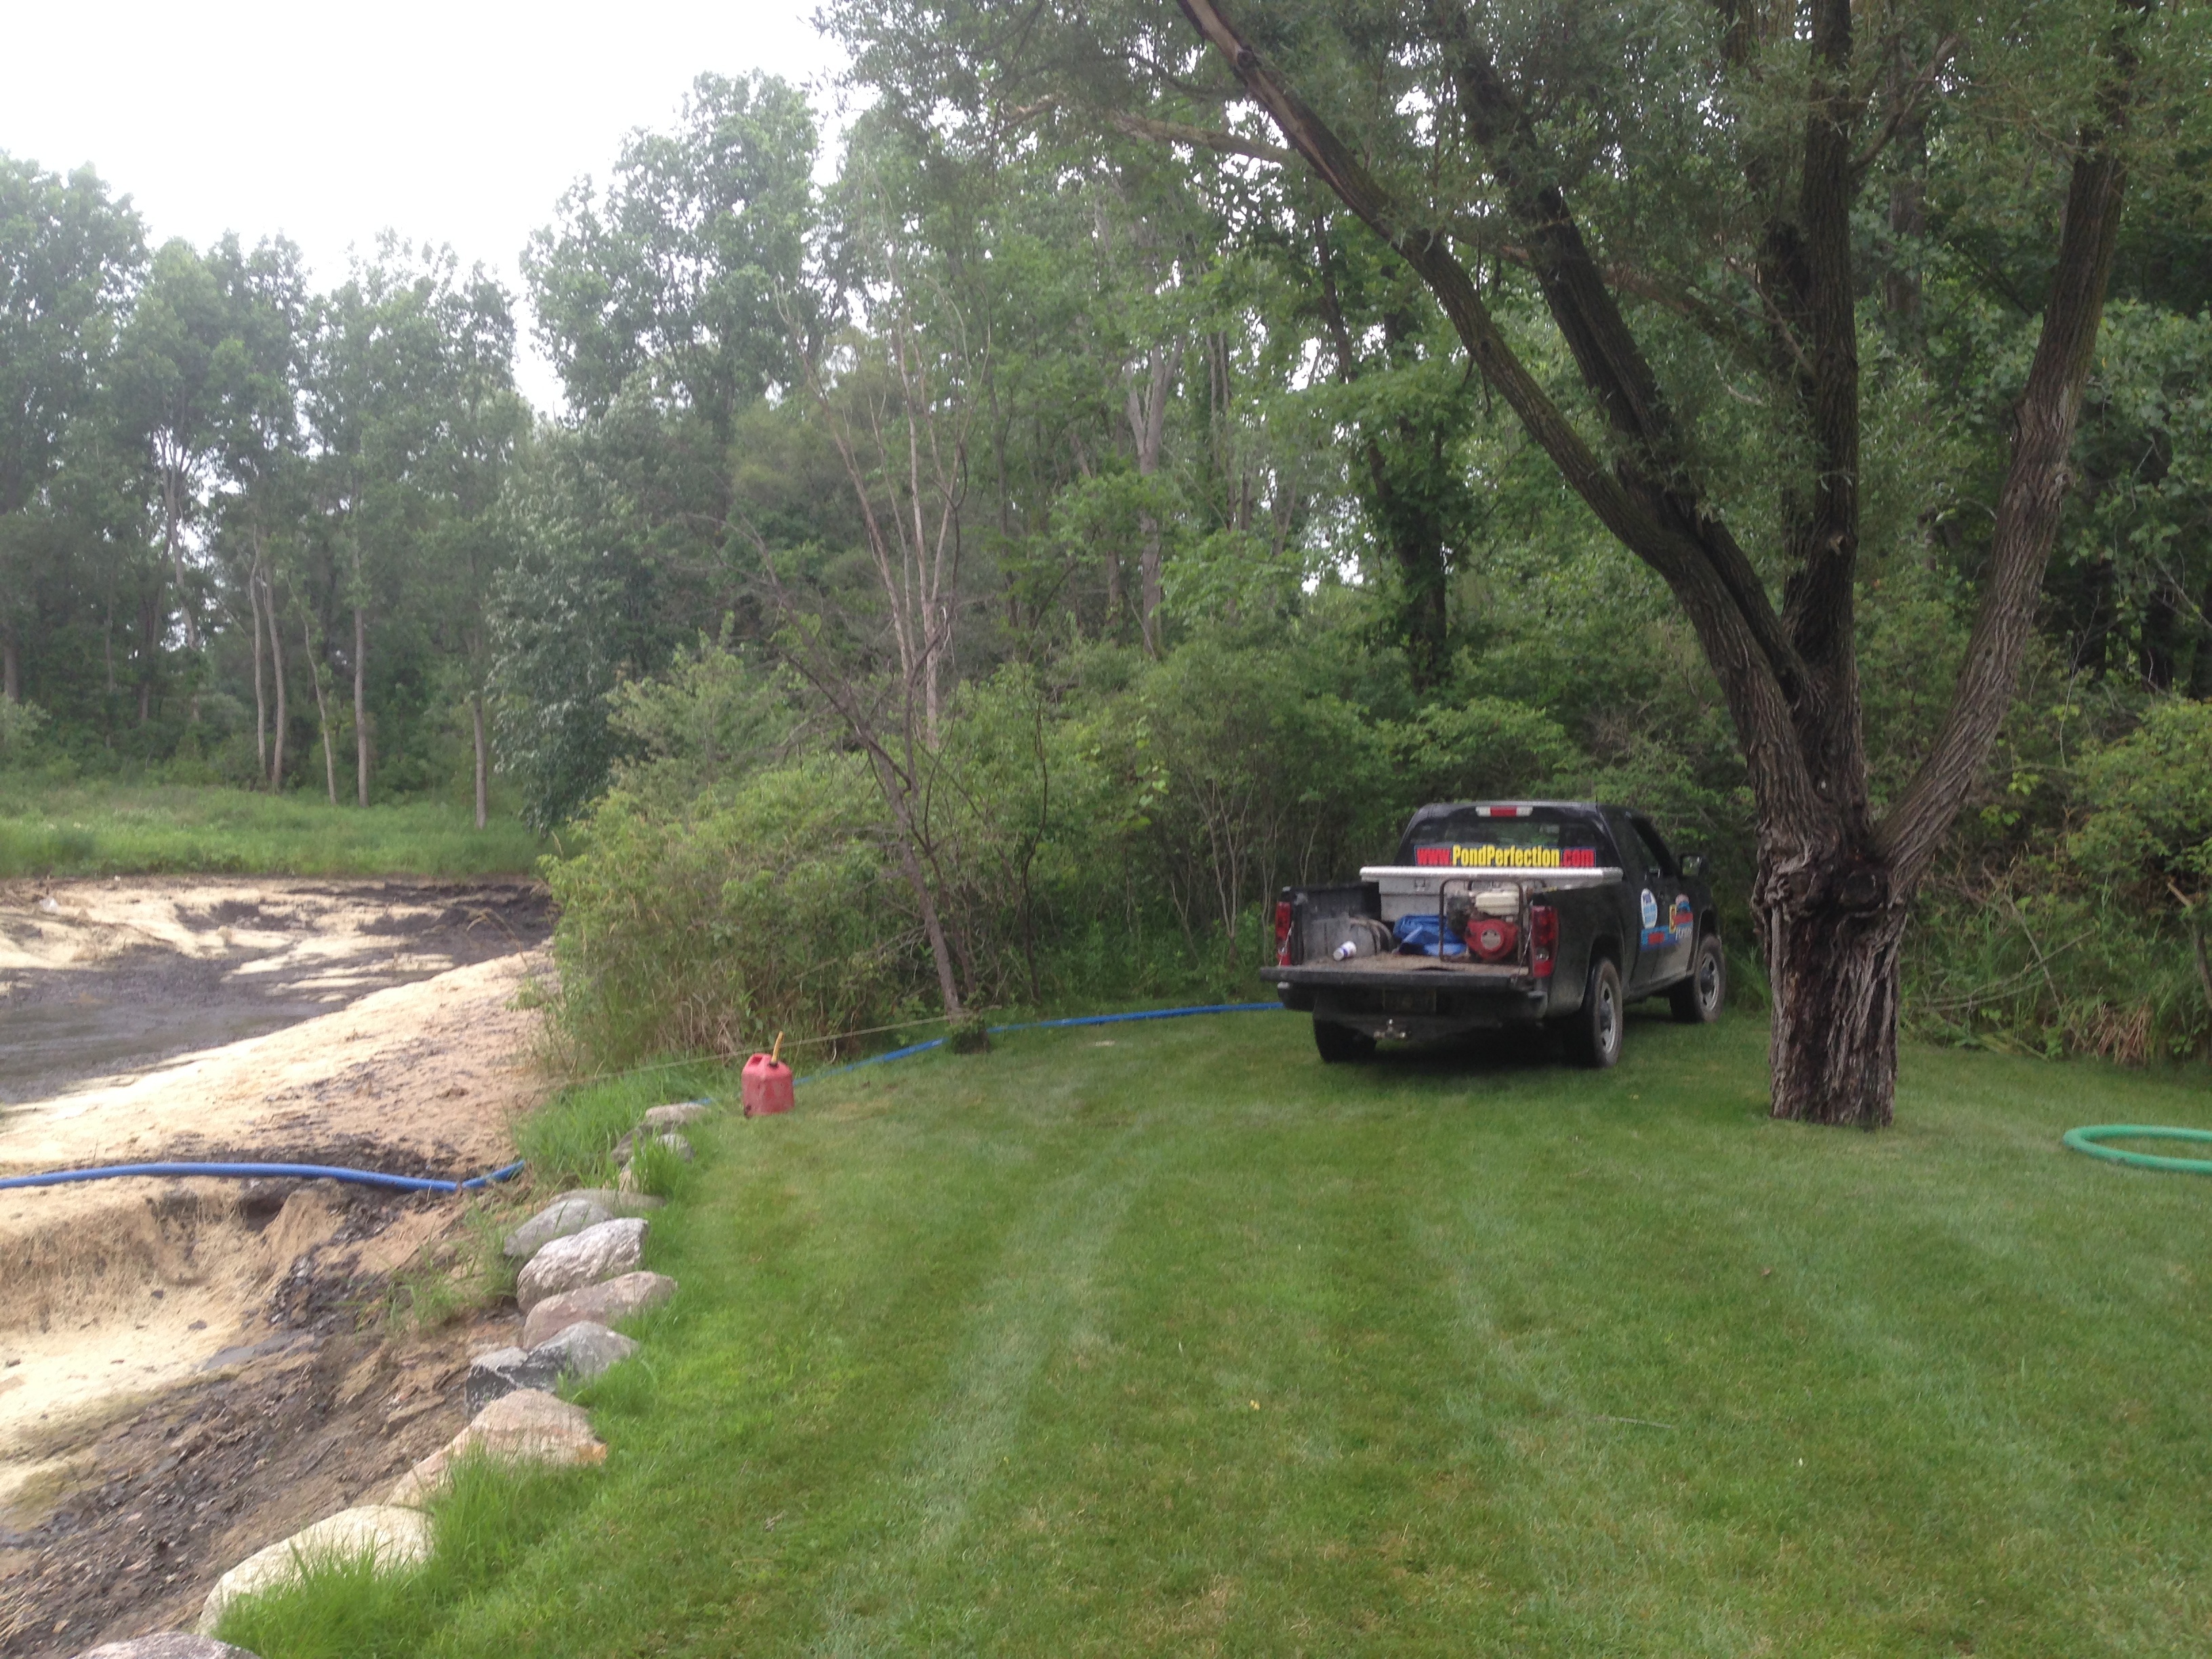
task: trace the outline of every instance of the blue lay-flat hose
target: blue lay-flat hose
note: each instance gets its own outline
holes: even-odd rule
[[[1283,1005],[1277,1001],[1204,1006],[1159,1010],[1145,1010],[1104,1015],[1068,1018],[988,1027],[992,1036],[1023,1030],[1098,1025],[1210,1014],[1279,1010]],[[941,1047],[951,1039],[939,1037],[794,1079],[794,1085],[818,1080],[869,1066],[892,1061]]]
[[[405,1192],[455,1194],[509,1180],[526,1167],[520,1160],[487,1174],[459,1182],[339,1167],[296,1164],[162,1162],[69,1170],[0,1178],[0,1190],[40,1188],[123,1177],[179,1177],[327,1179]],[[1272,1001],[1144,1011],[1031,1022],[988,1028],[994,1035],[1021,1030],[1104,1024],[1217,1013],[1276,1010],[1282,1005]],[[864,1066],[894,1060],[940,1047],[950,1039],[939,1037],[794,1080],[807,1083]]]
[[[246,1178],[282,1177],[325,1179],[408,1192],[458,1193],[508,1180],[525,1167],[519,1161],[486,1174],[459,1182],[338,1167],[295,1164],[161,1162],[72,1170],[0,1178],[0,1190],[54,1186],[125,1176]]]

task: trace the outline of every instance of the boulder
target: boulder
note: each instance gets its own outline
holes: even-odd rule
[[[677,1280],[651,1272],[636,1272],[599,1284],[552,1296],[532,1307],[525,1321],[523,1344],[532,1350],[573,1325],[587,1322],[609,1326],[666,1302],[677,1290]]]
[[[471,1454],[498,1462],[558,1467],[594,1464],[605,1460],[607,1447],[592,1435],[587,1414],[580,1408],[540,1390],[519,1390],[491,1401],[448,1444],[416,1463],[394,1487],[386,1503],[414,1510],[427,1502],[444,1485],[456,1460]]]
[[[331,1560],[370,1558],[380,1570],[400,1571],[427,1560],[432,1546],[429,1517],[416,1509],[371,1504],[343,1510],[254,1554],[223,1575],[208,1595],[197,1629],[202,1636],[211,1636],[232,1601],[297,1581],[303,1568]]]
[[[501,1396],[523,1389],[551,1389],[556,1379],[533,1368],[527,1350],[510,1346],[476,1355],[471,1358],[465,1381],[465,1405],[472,1416]]]
[[[503,1250],[509,1260],[526,1262],[547,1244],[613,1218],[618,1212],[586,1194],[578,1193],[561,1195],[505,1237]]]
[[[548,1243],[524,1267],[517,1281],[516,1299],[525,1314],[547,1297],[635,1272],[641,1264],[643,1243],[650,1224],[640,1217],[605,1220],[575,1234]]]
[[[562,1382],[587,1382],[637,1350],[636,1342],[588,1321],[570,1326],[532,1351],[509,1346],[480,1355],[472,1360],[465,1385],[465,1403],[472,1415],[502,1395],[525,1389],[552,1391]]]
[[[103,1644],[76,1656],[76,1659],[256,1659],[247,1651],[202,1635],[170,1631]]]
[[[647,1136],[647,1141],[656,1141],[684,1161],[690,1161],[694,1158],[693,1149],[686,1138],[679,1133],[670,1131]],[[634,1159],[639,1138],[633,1134],[624,1136],[616,1146],[614,1152],[617,1164],[626,1166]]]
[[[569,1325],[529,1352],[532,1362],[550,1361],[556,1367],[556,1377],[579,1383],[588,1382],[637,1352],[640,1345],[632,1339],[611,1330],[603,1324],[587,1321]]]
[[[662,1206],[666,1201],[664,1198],[642,1194],[620,1188],[574,1189],[562,1196],[585,1198],[599,1203],[614,1215],[638,1215]]]
[[[661,1105],[647,1109],[641,1121],[641,1127],[656,1133],[675,1130],[709,1115],[714,1109],[711,1102],[691,1101]]]

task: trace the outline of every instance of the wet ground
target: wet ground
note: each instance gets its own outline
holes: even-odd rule
[[[0,890],[0,1110],[100,1079],[140,1073],[166,1060],[282,1028],[343,1006],[366,994],[542,945],[552,931],[550,897],[536,883],[255,882],[221,879],[81,883]]]
[[[508,1340],[520,1321],[512,1305],[482,1307],[424,1331],[387,1317],[394,1285],[468,1272],[465,1209],[512,1206],[524,1195],[405,1196],[325,1182],[131,1179],[0,1192],[0,1655],[63,1659],[100,1641],[190,1626],[213,1579],[259,1547],[351,1504],[370,1500],[461,1425],[459,1376],[470,1353]],[[268,882],[208,879],[0,886],[0,1174],[179,1158],[333,1164],[448,1177],[482,1171],[512,1158],[512,1118],[538,1103],[544,1085],[536,1055],[551,917],[544,890],[522,883]]]

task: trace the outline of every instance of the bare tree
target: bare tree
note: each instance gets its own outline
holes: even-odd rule
[[[967,388],[976,368],[958,309],[942,291],[930,290],[932,325],[921,321],[906,254],[887,236],[878,248],[887,285],[878,332],[848,331],[842,374],[833,375],[823,360],[826,349],[792,326],[795,356],[810,398],[837,452],[859,512],[896,670],[852,650],[852,619],[808,610],[782,583],[762,549],[779,613],[784,659],[817,691],[868,760],[890,817],[897,856],[930,946],[945,1012],[957,1018],[963,1008],[961,981],[944,921],[927,806],[955,638],[968,441],[975,415]]]

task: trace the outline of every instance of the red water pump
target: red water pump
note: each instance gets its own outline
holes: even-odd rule
[[[1499,917],[1478,916],[1470,922],[1464,935],[1468,951],[1480,962],[1493,963],[1506,960],[1514,954],[1518,942],[1518,929],[1512,921]]]

